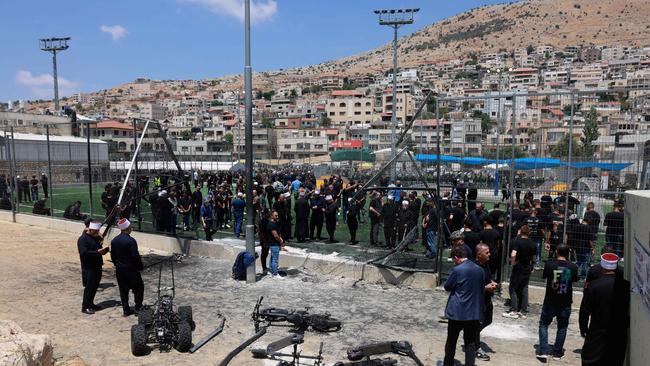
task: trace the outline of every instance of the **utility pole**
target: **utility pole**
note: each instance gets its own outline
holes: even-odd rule
[[[396,114],[397,110],[397,50],[398,28],[404,25],[413,24],[414,20],[414,14],[418,12],[418,8],[413,9],[400,9],[376,10],[373,12],[379,16],[379,24],[389,26],[393,29],[394,33],[393,44],[392,97],[391,128],[391,159],[395,157],[396,151],[396,138],[397,118]],[[391,180],[394,182],[396,178],[396,163],[391,168]]]
[[[252,117],[252,78],[251,55],[250,33],[251,29],[250,6],[250,0],[245,0],[245,66],[244,70],[245,86],[245,144],[246,198],[246,228],[245,232],[246,238],[246,250],[253,255],[255,252],[254,210],[253,205],[253,160]],[[247,267],[247,283],[255,283],[256,279],[255,262]]]
[[[57,65],[57,59],[56,57],[57,51],[61,51],[65,50],[69,48],[68,43],[71,37],[65,37],[63,38],[52,38],[40,39],[40,49],[43,51],[52,52],[53,72],[54,96],[54,112],[57,116],[60,111],[59,104],[58,86]]]

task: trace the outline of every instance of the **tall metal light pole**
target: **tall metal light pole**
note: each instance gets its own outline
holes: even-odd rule
[[[56,57],[57,51],[61,51],[65,50],[69,48],[68,43],[71,37],[66,37],[62,38],[52,38],[40,39],[40,49],[43,51],[52,52],[53,72],[54,94],[54,104],[55,114],[58,114],[60,110],[59,107],[58,84],[57,69],[57,61]]]
[[[396,114],[397,108],[397,48],[398,28],[404,25],[411,24],[414,22],[414,14],[418,12],[418,8],[413,9],[402,9],[376,10],[373,12],[379,16],[379,25],[384,25],[392,27],[394,31],[393,48],[393,63],[392,94],[391,132],[391,159],[395,157],[396,151],[396,138],[397,118]],[[394,182],[396,178],[396,163],[391,166],[391,180]]]
[[[250,13],[250,0],[245,0],[245,66],[244,70],[245,86],[245,159],[246,183],[246,211],[247,215],[246,222],[246,250],[251,254],[255,253],[254,211],[252,202],[253,198],[253,150],[252,127],[252,75],[251,58],[250,35],[251,24]],[[247,283],[256,283],[255,261],[247,269]]]
[[[495,70],[499,77],[497,90],[498,94],[498,110],[497,115],[496,138],[496,156],[495,173],[494,196],[498,196],[499,187],[500,179],[499,174],[499,170],[500,162],[499,164],[500,154],[500,139],[501,117],[502,112],[501,107],[502,74],[507,70],[499,68]],[[492,70],[488,69],[486,73],[492,73]],[[510,68],[506,71],[512,71],[512,68]]]

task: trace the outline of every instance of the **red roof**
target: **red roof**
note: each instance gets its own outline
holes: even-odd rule
[[[360,96],[364,95],[360,92],[355,90],[335,90],[331,92],[331,96]]]
[[[133,126],[116,120],[104,120],[104,121],[97,122],[95,127],[101,129],[116,129],[129,130],[133,130]]]

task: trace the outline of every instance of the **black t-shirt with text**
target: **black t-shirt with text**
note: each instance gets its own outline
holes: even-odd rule
[[[572,283],[577,281],[578,269],[575,263],[564,260],[552,259],[546,263],[542,276],[542,278],[547,279],[546,286],[546,290],[544,302],[556,307],[565,307],[571,305],[572,301]]]

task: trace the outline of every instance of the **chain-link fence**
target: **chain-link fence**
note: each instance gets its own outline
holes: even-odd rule
[[[469,228],[491,246],[495,270],[503,280],[509,275],[509,244],[524,224],[532,231],[530,238],[538,244],[539,267],[552,255],[554,247],[564,242],[573,248],[572,258],[582,265],[595,261],[604,247],[619,251],[622,240],[622,192],[628,189],[644,189],[648,186],[649,136],[645,126],[650,118],[650,90],[616,91],[531,93],[514,91],[485,93],[459,98],[435,98],[434,118],[415,121],[407,136],[408,149],[395,160],[396,169],[381,169],[392,156],[378,153],[376,163],[350,162],[279,166],[256,165],[257,188],[259,196],[266,194],[274,170],[285,187],[297,178],[313,192],[329,185],[331,174],[341,175],[343,183],[335,188],[338,205],[335,237],[337,245],[315,239],[304,243],[292,240],[292,245],[325,254],[334,253],[392,268],[445,273],[453,265],[449,257],[451,232]],[[116,203],[137,146],[142,146],[125,190],[121,216],[129,216],[138,230],[205,239],[199,218],[200,199],[215,191],[207,188],[211,176],[228,190],[228,204],[242,188],[236,183],[243,172],[235,166],[214,161],[174,161],[171,147],[156,125],[144,130],[144,122],[129,124],[107,121],[51,125],[47,127],[25,126],[4,127],[0,134],[0,184],[1,208],[22,212],[80,219],[85,215],[103,219]],[[234,217],[227,207],[215,237],[233,236]],[[296,226],[296,195],[290,204],[292,237]],[[356,230],[349,230],[350,203],[356,205]],[[193,181],[197,173],[200,196],[184,182]],[[355,194],[374,176],[374,180],[361,196]],[[484,230],[496,230],[499,240],[492,239]],[[260,197],[269,209],[275,203]],[[359,243],[351,246],[353,231]]]

